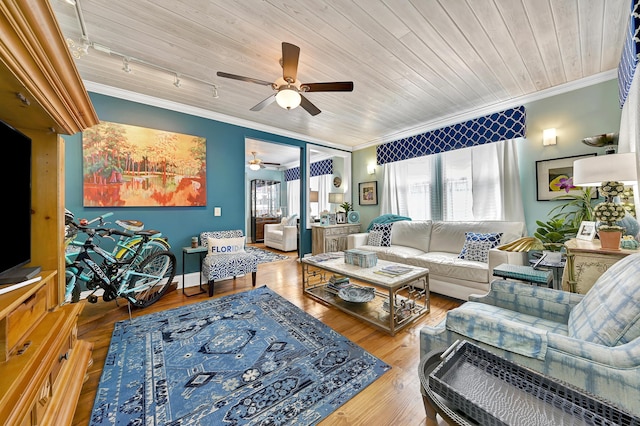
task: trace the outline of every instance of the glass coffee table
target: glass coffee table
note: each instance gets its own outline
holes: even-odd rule
[[[301,259],[303,293],[360,319],[392,335],[422,316],[429,312],[429,269],[382,260],[378,260],[375,266],[367,268],[345,263],[343,255],[335,254],[333,258],[319,261],[317,256],[311,256]],[[349,278],[350,290],[345,290],[341,293],[329,284],[329,279],[333,274]],[[381,268],[410,266],[410,270],[399,275],[389,276],[381,273]]]

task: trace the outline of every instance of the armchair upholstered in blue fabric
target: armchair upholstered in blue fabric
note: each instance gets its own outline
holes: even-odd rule
[[[446,318],[438,326],[422,328],[420,334],[421,357],[433,350],[446,348],[458,339],[470,341],[502,357],[578,387],[611,402],[636,415],[640,415],[640,252],[621,260],[609,268],[598,280],[586,296],[504,280],[496,280],[491,283],[491,290],[485,296],[471,296],[468,302],[448,312]]]
[[[209,253],[204,258],[202,264],[202,275],[207,279],[209,288],[208,289],[209,297],[214,294],[214,281],[237,276],[251,273],[253,288],[256,284],[256,276],[258,264],[258,258],[250,253],[244,251],[244,236],[242,230],[232,230],[226,231],[201,232],[200,237],[201,244],[208,249]],[[238,240],[238,245],[243,245],[239,251],[231,251],[212,254],[209,245],[210,239],[229,241]],[[229,242],[229,246],[233,245]]]

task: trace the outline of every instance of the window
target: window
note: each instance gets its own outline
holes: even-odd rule
[[[427,219],[453,221],[478,220],[524,220],[517,160],[513,144],[515,140],[487,144],[475,147],[461,149],[385,164],[381,208],[381,214],[392,213],[410,217],[415,220],[423,220]],[[505,167],[506,161],[512,162],[509,167]]]

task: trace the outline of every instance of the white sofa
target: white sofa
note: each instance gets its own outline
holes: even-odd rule
[[[490,221],[465,222],[424,221],[400,221],[392,223],[391,232],[391,243],[389,247],[368,245],[369,232],[348,235],[348,249],[354,248],[376,252],[380,259],[429,268],[430,291],[462,300],[467,300],[471,294],[484,294],[489,291],[493,268],[504,263],[524,265],[526,261],[526,253],[502,251],[494,248],[488,251],[488,263],[462,259],[458,257],[464,246],[466,232],[485,233],[503,233],[499,245],[518,239],[526,234],[526,225],[522,222]]]
[[[298,236],[297,229],[297,225],[286,225],[286,220],[284,219],[280,224],[264,224],[264,242],[265,246],[277,249],[285,252],[297,250],[297,240]]]

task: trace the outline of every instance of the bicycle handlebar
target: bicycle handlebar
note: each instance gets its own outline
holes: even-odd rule
[[[111,212],[107,212],[109,213],[106,213],[93,219],[92,220],[87,222],[87,225],[94,223],[94,222],[99,221],[102,223],[102,221],[108,217],[112,216],[115,213]]]

